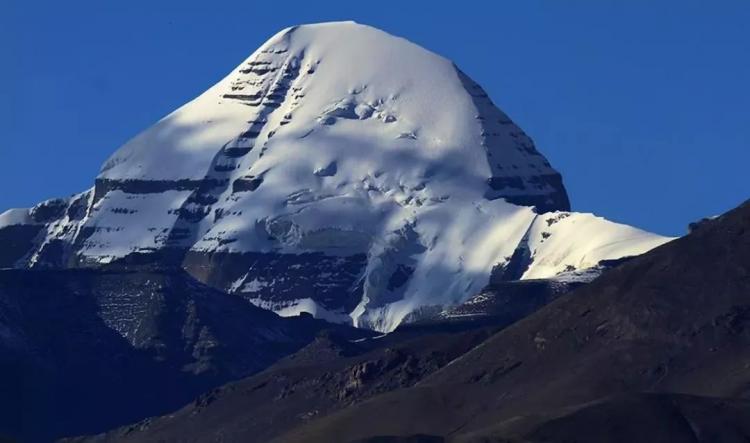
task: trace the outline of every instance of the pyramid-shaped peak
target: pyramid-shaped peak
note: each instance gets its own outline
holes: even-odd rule
[[[243,153],[241,162],[260,175],[259,166],[279,170],[258,157],[277,144],[278,162],[287,163],[280,153],[304,138],[302,151],[317,156],[362,158],[362,149],[388,156],[398,153],[411,161],[383,164],[382,155],[370,172],[380,169],[396,177],[418,171],[438,177],[432,183],[461,183],[462,189],[471,189],[490,199],[505,198],[516,204],[533,205],[542,210],[569,210],[568,200],[559,175],[536,149],[531,139],[494,105],[486,93],[449,60],[399,37],[369,26],[347,21],[294,26],[278,32],[220,82],[122,147],[103,167],[101,179],[201,180],[207,171],[215,168],[217,150],[228,146],[231,153]],[[339,145],[348,137],[346,152],[327,156],[316,144]],[[337,143],[321,140],[336,137]],[[244,158],[251,146],[256,150]]]

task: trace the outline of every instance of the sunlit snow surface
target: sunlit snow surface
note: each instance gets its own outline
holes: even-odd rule
[[[532,260],[521,278],[543,278],[596,265],[601,260],[639,254],[669,239],[586,214],[564,213],[537,214],[531,207],[511,204],[502,199],[529,198],[565,206],[568,199],[547,160],[535,149],[530,139],[448,60],[374,28],[348,22],[300,26],[279,32],[220,82],[125,144],[104,163],[97,184],[111,183],[113,188],[92,197],[82,220],[60,220],[46,234],[73,243],[79,230],[87,233],[75,252],[90,262],[110,262],[134,252],[152,251],[168,246],[206,252],[259,252],[294,254],[313,251],[332,256],[368,255],[361,277],[362,297],[352,312],[331,311],[308,297],[276,304],[260,299],[252,302],[288,316],[307,311],[324,318],[387,331],[396,327],[407,314],[422,306],[454,304],[467,299],[486,285],[493,267],[505,265],[521,242],[529,248]],[[269,286],[250,271],[226,287],[233,292],[249,294]],[[14,210],[0,216],[0,226],[29,223],[29,212]],[[121,184],[135,181],[161,190],[137,191]],[[393,275],[408,268],[405,281],[394,288]]]

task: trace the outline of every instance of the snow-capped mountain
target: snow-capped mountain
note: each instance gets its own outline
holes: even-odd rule
[[[585,214],[572,213],[560,175],[536,149],[530,138],[493,104],[485,92],[450,61],[405,40],[367,26],[348,22],[298,26],[279,32],[217,84],[120,147],[105,163],[92,188],[68,199],[50,200],[31,209],[11,210],[0,215],[0,267],[70,267],[179,265],[202,281],[286,316],[308,311],[319,317],[389,331],[418,307],[457,304],[483,289],[493,273],[505,279],[545,278],[598,265],[599,261],[640,254],[670,239]]]

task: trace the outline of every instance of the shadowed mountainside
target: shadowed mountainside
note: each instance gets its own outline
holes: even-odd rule
[[[0,276],[0,426],[2,433],[29,441],[45,441],[65,435],[96,432],[179,407],[208,389],[258,371],[311,342],[318,332],[330,327],[349,338],[367,337],[369,332],[329,324],[311,317],[280,318],[274,313],[255,307],[243,300],[202,285],[180,270],[168,271],[108,272],[104,270],[72,270],[52,271],[2,270]]]

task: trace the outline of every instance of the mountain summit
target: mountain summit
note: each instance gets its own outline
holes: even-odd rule
[[[104,165],[98,180],[116,182],[131,180],[202,181],[211,178],[238,192],[251,191],[235,180],[253,176],[297,192],[302,184],[312,192],[331,186],[330,181],[347,186],[368,176],[392,188],[404,187],[403,197],[421,198],[411,187],[430,184],[431,194],[493,199],[503,197],[516,204],[539,206],[542,211],[571,209],[559,174],[534,147],[530,139],[493,105],[483,90],[455,67],[453,63],[405,40],[367,26],[346,22],[292,27],[277,34],[216,85],[119,149]],[[458,189],[466,189],[467,195],[457,195]]]
[[[308,311],[320,318],[388,331],[418,311],[462,302],[488,284],[491,274],[506,279],[548,278],[595,266],[602,260],[639,254],[669,239],[584,214],[570,213],[563,181],[527,135],[493,104],[485,92],[448,60],[403,39],[368,26],[345,22],[298,26],[280,31],[222,80],[121,147],[105,162],[93,188],[70,198],[46,201],[30,209],[9,210],[0,216],[0,240],[8,246],[0,252],[0,267],[181,267],[201,281],[286,316]]]

